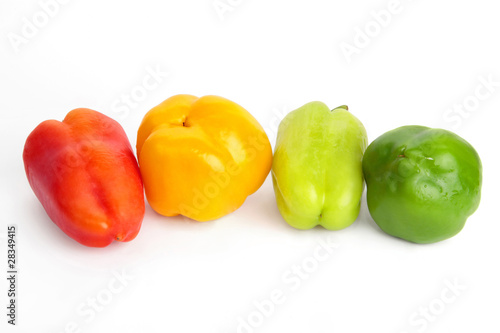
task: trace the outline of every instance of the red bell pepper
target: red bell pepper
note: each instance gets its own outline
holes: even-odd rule
[[[120,241],[129,241],[135,238],[139,231],[145,212],[143,185],[137,162],[128,139],[122,127],[114,120],[96,111],[81,108],[69,112],[63,121],[47,120],[38,125],[28,137],[25,144],[23,157],[27,178],[35,194],[54,223],[69,236],[84,245],[94,247],[105,247],[115,240]]]

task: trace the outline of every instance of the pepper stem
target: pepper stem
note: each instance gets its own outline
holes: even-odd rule
[[[347,111],[348,111],[348,107],[347,105],[343,105],[341,106],[340,106],[330,111],[332,111],[332,112],[336,110],[341,109]]]

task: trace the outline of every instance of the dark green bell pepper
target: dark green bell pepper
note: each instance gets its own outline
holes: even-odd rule
[[[419,126],[404,126],[383,134],[371,143],[364,154],[362,166],[367,185],[367,201],[370,213],[374,220],[382,230],[391,235],[416,243],[431,243],[443,240],[456,235],[463,227],[467,219],[479,207],[482,178],[482,167],[480,159],[474,148],[466,141],[450,131]]]

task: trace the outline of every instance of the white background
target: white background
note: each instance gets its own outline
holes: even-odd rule
[[[242,320],[252,323],[238,332],[490,332],[499,331],[500,293],[498,203],[498,136],[500,85],[488,87],[480,80],[500,81],[500,56],[498,6],[491,0],[457,1],[401,0],[395,13],[380,26],[372,15],[391,7],[389,0],[361,1],[222,0],[232,9],[219,15],[212,0],[182,1],[72,1],[59,5],[48,19],[38,1],[0,0],[0,7],[1,213],[1,263],[0,304],[1,332],[36,332],[237,332]],[[65,235],[50,221],[27,183],[21,157],[25,139],[38,123],[50,118],[61,120],[72,108],[89,107],[119,120],[135,147],[136,131],[145,112],[165,99],[177,93],[221,95],[242,105],[261,122],[274,146],[277,122],[288,112],[316,99],[334,107],[344,104],[364,123],[370,140],[400,125],[417,124],[453,130],[471,143],[482,158],[484,175],[481,205],[458,236],[438,244],[418,245],[395,239],[381,232],[369,215],[364,197],[360,217],[351,227],[335,233],[320,228],[301,232],[288,226],[277,211],[270,178],[239,210],[215,222],[199,223],[159,216],[148,207],[139,237],[129,243],[116,243],[104,249],[85,248]],[[6,325],[7,280],[5,233],[7,224],[18,225],[18,327]],[[123,110],[122,96],[137,92],[151,69],[169,73],[133,107]],[[317,267],[307,266],[311,273],[291,283],[293,266],[313,265],[312,257],[319,244],[331,237],[337,246]],[[282,303],[259,311],[254,302],[267,304],[273,289],[283,292]],[[358,52],[347,58],[340,47],[350,43]],[[120,285],[115,276],[124,273],[133,278]],[[30,35],[28,25],[35,20],[40,27]],[[448,284],[457,283],[465,289],[451,292]],[[97,297],[99,312],[87,303]],[[358,32],[370,28],[368,41]],[[418,313],[430,307],[428,320]],[[462,105],[465,111],[458,114],[453,105]],[[11,40],[25,38],[17,47]],[[121,290],[111,294],[109,284]]]

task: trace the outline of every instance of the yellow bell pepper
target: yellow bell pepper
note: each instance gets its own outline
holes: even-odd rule
[[[137,153],[147,199],[151,207],[160,214],[167,216],[183,215],[198,221],[207,221],[219,218],[234,211],[242,205],[248,195],[252,194],[262,185],[270,170],[272,162],[272,149],[268,138],[262,127],[252,115],[238,104],[217,96],[205,96],[200,98],[190,95],[176,95],[166,100],[148,112],[145,116],[138,131],[137,142]]]

